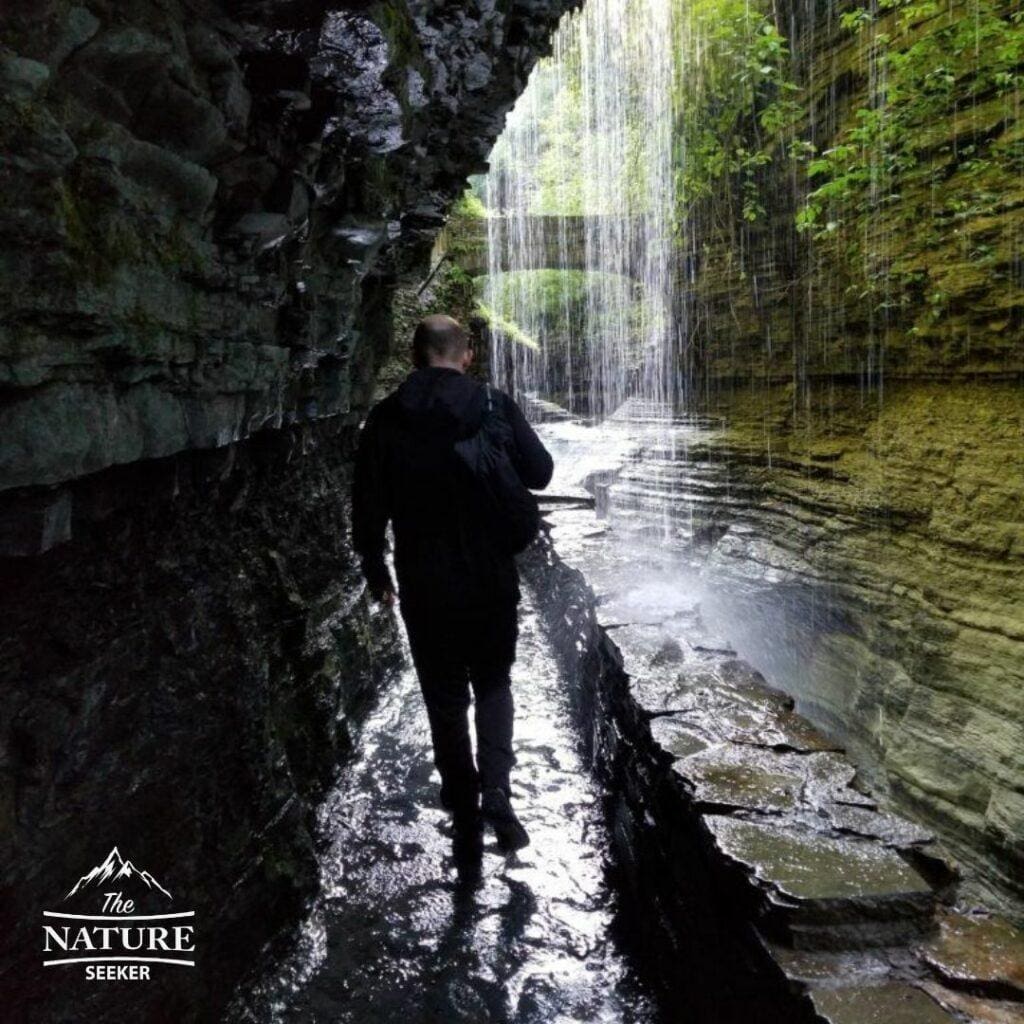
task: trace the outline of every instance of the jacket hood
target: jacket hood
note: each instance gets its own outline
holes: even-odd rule
[[[483,416],[484,400],[483,388],[475,380],[456,370],[442,367],[428,367],[414,370],[396,391],[396,398],[399,408],[407,419],[414,424],[453,432],[457,437],[466,437],[478,431]]]

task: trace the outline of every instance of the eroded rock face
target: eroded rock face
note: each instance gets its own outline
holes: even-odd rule
[[[522,560],[581,718],[589,755],[611,792],[620,883],[630,892],[639,927],[650,931],[651,958],[663,957],[669,997],[681,1001],[680,1015],[725,1022],[825,1021],[846,1024],[891,1020],[953,1022],[964,1011],[974,1020],[1015,1020],[1020,1016],[1021,933],[1002,920],[943,908],[958,901],[956,871],[932,836],[917,824],[882,808],[844,752],[795,711],[793,701],[725,647],[704,622],[704,599],[653,609],[637,597],[659,574],[658,558],[649,556],[638,573],[637,551],[613,532],[595,533],[592,512],[561,507],[545,514],[551,529]],[[720,982],[694,985],[676,968],[681,958],[699,978]],[[668,640],[676,643],[682,656],[668,664],[662,656]],[[687,582],[676,566],[674,585],[685,594]],[[601,587],[597,602],[590,584]]]
[[[724,472],[730,501],[712,486],[694,487],[693,528],[717,539],[701,547],[705,576],[730,587],[748,620],[746,653],[797,696],[801,710],[856,750],[860,762],[899,802],[937,828],[969,869],[980,895],[1020,919],[1024,806],[1017,795],[1024,772],[1021,703],[1024,597],[1021,557],[1024,526],[1019,497],[1023,483],[1018,438],[1024,418],[1024,401],[1016,384],[952,382],[892,384],[883,405],[863,405],[855,386],[833,387],[826,408],[795,412],[783,396],[757,392],[719,396],[722,427],[691,451],[693,480],[703,467]]]
[[[322,428],[277,432],[237,446],[101,473],[75,486],[74,500],[94,516],[76,540],[41,557],[5,563],[0,675],[3,679],[0,876],[8,926],[2,941],[3,989],[10,1019],[215,1019],[233,981],[264,942],[295,915],[317,887],[313,810],[352,745],[365,707],[402,661],[391,617],[371,609],[349,551],[346,498],[352,435]],[[68,910],[62,899],[71,884],[115,846],[158,878],[174,896],[174,910],[196,910],[197,969],[157,971],[151,985],[89,985],[80,968],[43,968],[40,957],[42,910]],[[96,902],[78,911],[97,914]]]
[[[979,880],[982,895],[1022,920],[1024,861],[1022,654],[1024,650],[1024,523],[1021,445],[1024,300],[1020,256],[1024,211],[1017,159],[1022,119],[1011,95],[978,86],[976,102],[936,107],[901,138],[915,170],[894,178],[892,193],[861,216],[837,203],[822,231],[799,232],[794,219],[817,180],[776,155],[761,181],[768,211],[756,224],[711,215],[728,190],[694,214],[692,251],[683,254],[678,295],[688,332],[682,361],[689,380],[688,410],[718,417],[717,425],[675,475],[692,543],[707,554],[707,578],[732,579],[763,626],[761,649],[775,645],[773,681],[793,692],[816,723],[851,743],[864,767],[881,764],[875,780],[939,830]],[[843,30],[833,9],[787,0],[778,25],[791,44],[804,134],[821,154],[843,144],[861,109],[871,106],[872,43],[868,35]],[[971,10],[955,1],[938,18],[915,25],[914,38],[940,41],[952,26],[970,24]],[[876,34],[894,29],[899,18],[881,15]]]
[[[936,828],[964,865],[974,897],[1021,919],[1022,807],[1017,795],[1024,772],[1021,703],[1024,595],[1021,494],[1024,487],[1018,440],[1024,417],[1024,399],[1017,384],[972,380],[890,383],[884,402],[867,401],[858,386],[836,381],[814,404],[801,405],[792,387],[768,389],[740,384],[722,389],[708,414],[666,426],[667,439],[640,435],[621,472],[595,484],[600,504],[608,508],[613,529],[676,548],[680,574],[709,594],[704,611],[718,631],[836,741],[849,745],[864,773],[906,810]]]
[[[418,265],[467,174],[481,169],[504,118],[558,17],[572,2],[379,3],[270,3],[71,3],[56,1],[14,5],[4,16],[4,52],[0,54],[3,214],[0,433],[0,488],[57,483],[116,464],[230,443],[261,429],[341,413],[358,406],[376,357],[372,334],[381,328],[379,309],[366,316],[369,281]]]
[[[11,1018],[217,1019],[230,986],[262,943],[297,912],[316,882],[311,810],[347,749],[365,703],[387,678],[396,656],[393,621],[370,610],[348,543],[347,493],[355,432],[390,344],[389,295],[396,280],[418,277],[449,203],[483,161],[550,30],[571,2],[449,3],[182,2],[33,0],[4,7],[0,20],[0,612],[5,628],[1,644],[0,795],[5,1010]],[[53,987],[38,958],[40,909],[116,845],[174,886],[198,913],[200,965],[187,983],[173,977],[125,991]]]

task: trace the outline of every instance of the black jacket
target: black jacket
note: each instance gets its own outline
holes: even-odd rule
[[[392,522],[395,542],[395,565],[403,610],[448,609],[456,610],[492,606],[520,597],[514,559],[500,551],[487,523],[476,485],[453,451],[454,441],[474,435],[481,423],[485,403],[484,386],[454,369],[432,367],[415,370],[395,392],[371,409],[359,441],[353,492],[353,542],[371,591],[377,595],[392,586],[385,560],[387,523]],[[525,486],[536,489],[547,487],[553,471],[552,459],[514,401],[505,393],[492,391],[511,427],[511,458]]]

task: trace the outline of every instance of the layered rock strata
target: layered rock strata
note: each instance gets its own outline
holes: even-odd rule
[[[265,428],[342,413],[359,405],[359,388],[382,355],[369,335],[383,311],[375,304],[374,281],[420,266],[468,174],[481,170],[505,115],[568,1],[511,3],[355,2],[335,5],[259,3],[84,3],[48,0],[6,10],[0,59],[3,210],[0,279],[1,488],[56,484],[116,464],[230,443]]]
[[[547,515],[554,528],[525,564],[541,603],[545,622],[569,677],[592,761],[613,794],[616,849],[625,884],[635,891],[652,953],[669,965],[683,957],[704,966],[700,984],[678,990],[679,972],[669,973],[671,993],[688,1010],[725,1021],[829,1021],[835,1024],[895,1019],[914,1022],[1022,1020],[1020,933],[994,919],[965,916],[947,908],[956,901],[956,871],[928,832],[880,807],[840,748],[794,711],[792,699],[771,687],[704,625],[695,602],[658,618],[630,616],[622,582],[636,577],[632,556],[614,552],[614,542],[587,511],[560,510]],[[599,611],[586,578],[593,578],[601,593]]]
[[[977,895],[1021,919],[1024,823],[1018,789],[1024,773],[1024,676],[1023,465],[1019,457],[1024,408],[1017,384],[963,383],[891,384],[883,404],[868,401],[856,386],[833,386],[827,416],[794,407],[793,389],[731,391],[720,395],[713,418],[691,418],[645,440],[606,490],[613,523],[661,536],[664,530],[693,561],[707,585],[726,592],[723,615],[737,624],[734,642],[770,679],[795,697],[800,711],[851,746],[872,783],[937,830],[966,866]]]
[[[480,170],[512,102],[568,2],[307,3],[35,1],[6,6],[0,17],[0,457],[0,667],[5,689],[0,724],[0,893],[5,909],[3,1011],[12,1019],[216,1020],[231,985],[259,947],[297,914],[316,885],[311,812],[351,742],[363,707],[387,678],[397,654],[391,619],[371,611],[349,546],[347,500],[356,430],[391,347],[390,296],[396,281],[422,279],[434,235],[468,174]],[[163,972],[147,987],[59,985],[38,957],[40,912],[114,845],[165,882],[198,917],[198,968],[186,977]]]

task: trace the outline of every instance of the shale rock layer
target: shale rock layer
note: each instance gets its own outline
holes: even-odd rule
[[[57,483],[113,465],[232,442],[260,429],[344,412],[355,405],[376,360],[364,294],[376,279],[419,264],[468,173],[479,171],[526,76],[567,2],[367,3],[185,3],[37,0],[5,10],[0,54],[2,178],[0,293],[0,435],[0,488]]]
[[[0,12],[0,401],[0,666],[5,688],[0,724],[4,1013],[11,1019],[216,1020],[233,982],[263,942],[297,913],[316,885],[311,811],[347,750],[362,709],[396,663],[392,620],[370,610],[348,541],[347,498],[356,428],[390,348],[390,294],[397,281],[422,279],[434,235],[469,174],[478,171],[566,2],[317,2],[30,0]],[[38,957],[40,913],[115,845],[197,911],[199,968],[192,974],[116,991],[54,984]]]

